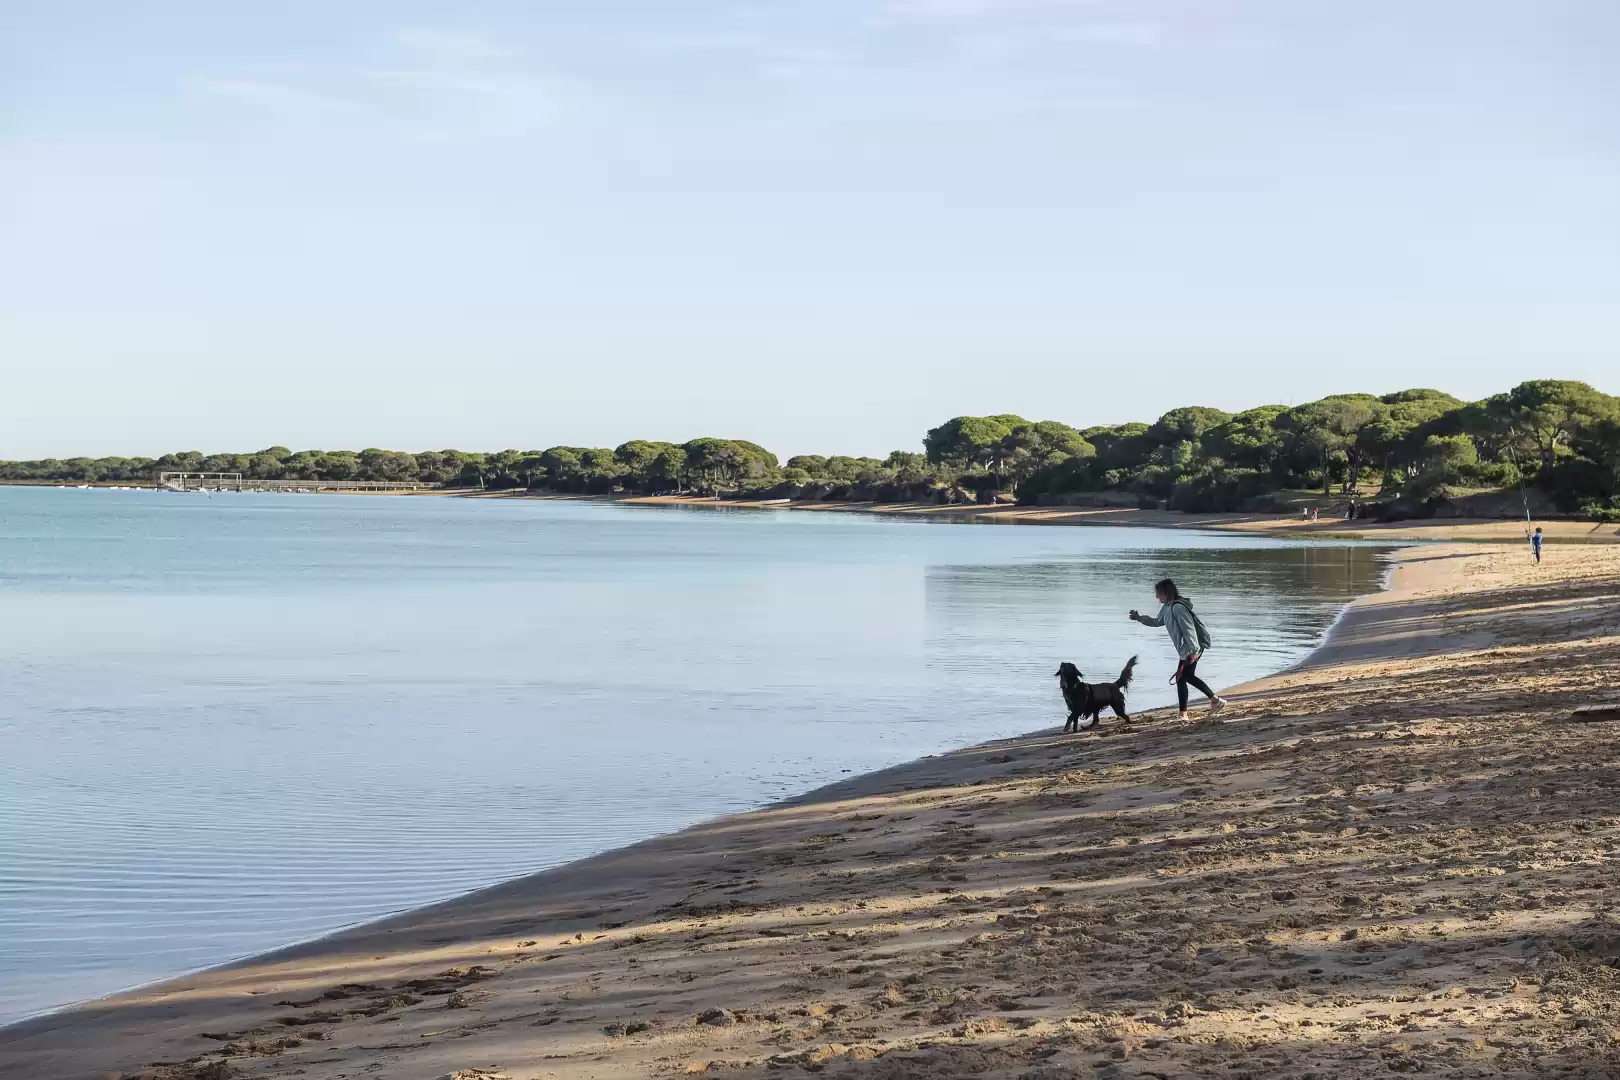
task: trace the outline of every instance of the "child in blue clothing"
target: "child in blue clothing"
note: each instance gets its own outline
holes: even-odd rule
[[[1542,528],[1537,527],[1530,539],[1534,557],[1536,564],[1540,563],[1542,554],[1543,532]]]

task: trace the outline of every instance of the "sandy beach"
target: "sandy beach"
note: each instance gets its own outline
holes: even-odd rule
[[[1403,551],[1390,591],[1357,602],[1306,665],[1235,690],[1227,713],[1182,727],[1161,711],[1074,737],[1049,731],[915,762],[291,949],[0,1031],[0,1075],[35,1078],[389,1077],[404,1080],[664,1077],[1019,1078],[1140,1077],[1609,1076],[1620,1070],[1620,916],[1615,915],[1619,723],[1573,723],[1574,707],[1620,699],[1620,547],[1553,543],[1539,568],[1520,544],[1427,546]]]

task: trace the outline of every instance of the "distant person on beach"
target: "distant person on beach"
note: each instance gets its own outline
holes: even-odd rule
[[[1188,720],[1188,685],[1193,686],[1210,699],[1210,713],[1219,712],[1226,704],[1226,700],[1218,696],[1197,676],[1196,669],[1202,653],[1209,646],[1209,634],[1193,611],[1191,602],[1181,595],[1173,581],[1167,577],[1156,584],[1155,594],[1162,607],[1157,616],[1144,616],[1134,609],[1129,612],[1129,618],[1146,626],[1165,626],[1180,661],[1173,680],[1177,686],[1179,705],[1179,719]]]
[[[1535,561],[1538,565],[1541,561],[1543,540],[1543,531],[1541,527],[1537,527],[1532,535],[1530,539]]]

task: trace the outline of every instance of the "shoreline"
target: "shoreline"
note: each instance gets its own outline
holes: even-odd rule
[[[1050,733],[1044,729],[955,748],[820,785],[807,791],[680,830],[658,833],[643,840],[540,870],[531,871],[459,892],[435,901],[418,904],[192,971],[116,989],[98,997],[72,1002],[0,1024],[0,1064],[5,1063],[4,1044],[8,1033],[84,1010],[94,1010],[104,1003],[158,991],[167,986],[301,954],[304,950],[398,920],[408,919],[473,899],[484,893],[542,877],[584,863],[649,844],[740,815],[763,813],[796,805],[832,789],[914,767],[924,761],[1013,743]],[[1322,632],[1321,640],[1300,660],[1276,672],[1230,688],[1227,693],[1240,693],[1244,687],[1305,668],[1326,645],[1357,604],[1390,589],[1399,565],[1399,547],[1392,547],[1377,592],[1365,594],[1342,605]],[[504,496],[515,497],[601,502],[602,496]],[[667,505],[666,499],[620,499],[612,496],[612,500],[652,505]],[[363,492],[341,492],[336,494],[380,494]],[[1166,712],[1164,707],[1141,715]],[[384,494],[428,494],[432,493],[379,493]]]
[[[1107,507],[1054,507],[1003,505],[950,505],[915,503],[799,502],[772,500],[728,500],[687,496],[562,495],[521,492],[489,492],[458,495],[466,498],[591,502],[722,511],[804,511],[858,514],[965,523],[1055,526],[1105,526],[1227,532],[1325,540],[1415,541],[1494,544],[1524,542],[1525,523],[1519,519],[1439,518],[1380,523],[1333,520],[1307,522],[1294,515],[1226,513],[1195,514],[1173,511]],[[1555,543],[1620,543],[1620,523],[1560,518],[1535,521]]]
[[[1083,507],[915,503],[805,502],[786,500],[732,500],[692,496],[646,496],[626,494],[580,495],[540,493],[514,489],[484,491],[456,488],[435,488],[410,491],[335,491],[279,492],[286,494],[352,495],[578,502],[727,511],[805,511],[858,514],[964,523],[1058,526],[1107,526],[1229,532],[1325,540],[1502,544],[1524,542],[1525,523],[1517,518],[1438,518],[1385,522],[1352,522],[1334,518],[1310,523],[1290,514],[1196,513],[1116,507]],[[1535,520],[1550,542],[1563,544],[1620,543],[1620,523],[1563,517]],[[15,482],[1,486],[40,488],[101,488],[115,490],[154,490],[148,487],[103,483],[79,485]]]
[[[187,1080],[224,1052],[240,1075],[338,1077],[369,1065],[422,1080],[473,1067],[515,1077],[795,1076],[835,1064],[851,1076],[1023,1075],[1042,1062],[1176,1064],[1183,1076],[1212,1044],[1176,1038],[1201,1022],[1275,1037],[1279,1024],[1248,1009],[1239,978],[1192,996],[1175,989],[1198,965],[1162,981],[1113,940],[1134,916],[1108,913],[1115,897],[1162,920],[1203,898],[1217,923],[1260,905],[1284,919],[1325,883],[1309,877],[1316,856],[1264,865],[1298,883],[1249,901],[1237,875],[1187,877],[1166,853],[1276,841],[1274,789],[1326,800],[1335,818],[1358,821],[1331,842],[1353,848],[1364,830],[1378,852],[1376,804],[1358,811],[1351,796],[1309,795],[1306,777],[1359,766],[1360,743],[1442,745],[1460,721],[1451,700],[1465,678],[1510,683],[1537,654],[1563,651],[1609,675],[1620,672],[1620,556],[1597,548],[1538,577],[1528,576],[1520,550],[1449,545],[1396,551],[1389,587],[1348,604],[1315,651],[1297,666],[1233,689],[1230,717],[1185,728],[1153,721],[1070,738],[1043,731],[918,760],[305,943],[0,1029],[0,1071],[51,1077],[126,1075],[169,1061],[153,1078]],[[1292,970],[1284,952],[1310,956],[1341,998],[1355,988],[1359,939],[1410,954],[1412,934],[1366,921],[1434,922],[1464,936],[1476,927],[1442,905],[1440,915],[1393,911],[1394,901],[1372,900],[1375,909],[1315,906],[1303,926],[1269,926],[1272,942],[1249,957]],[[1045,943],[1059,921],[1087,942],[1077,973],[1096,965],[1099,983],[1053,984],[1044,944],[1022,987],[1023,949]],[[1313,978],[1300,961],[1298,975],[1267,976],[1270,1014],[1299,1013],[1288,1033],[1299,1041]],[[1208,802],[1234,829],[1185,826],[1154,840],[1142,831],[1152,817]],[[1519,711],[1562,707],[1593,680],[1579,665],[1560,673],[1558,690],[1524,690]],[[1342,1025],[1393,1012],[1383,985],[1376,999],[1332,1006]],[[1344,742],[1347,756],[1297,775],[1304,745]],[[1346,708],[1347,684],[1376,702],[1395,695],[1413,717]],[[1501,747],[1500,704],[1493,704],[1479,745]],[[1108,842],[1076,848],[1074,833],[1105,820]],[[1518,823],[1542,809],[1527,784],[1515,794]],[[1507,1050],[1486,1043],[1462,1056],[1505,1066]],[[1440,875],[1426,889],[1468,888],[1475,876]],[[1575,888],[1569,926],[1596,918]],[[1137,998],[1113,998],[1101,987],[1142,981]],[[1503,844],[1491,841],[1463,863],[1485,867]],[[1500,1019],[1484,1006],[1462,1028],[1488,1027]],[[1617,747],[1602,725],[1588,725],[1586,741]],[[1364,1075],[1338,1058],[1320,1061],[1335,1075]],[[1195,930],[1184,917],[1161,930],[1176,940]],[[1154,895],[1180,889],[1169,908]],[[1333,1039],[1311,1051],[1332,1056]]]

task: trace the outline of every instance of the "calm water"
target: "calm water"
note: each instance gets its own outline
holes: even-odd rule
[[[1169,703],[1172,654],[1165,633],[1126,622],[1126,609],[1153,607],[1149,583],[1168,572],[1193,596],[1217,640],[1201,674],[1229,685],[1301,658],[1348,599],[1377,587],[1383,564],[1371,548],[1149,530],[956,525],[798,512],[721,512],[545,502],[0,488],[0,1021],[241,956],[931,752],[1056,724],[1064,718],[1051,673],[1062,658],[1109,679],[1132,653],[1142,654],[1134,707]]]

